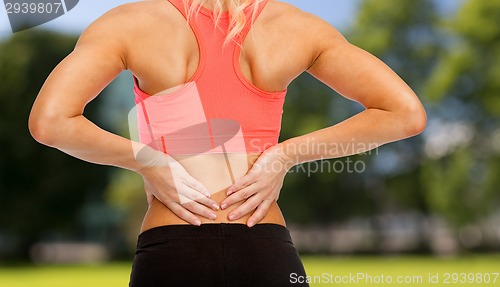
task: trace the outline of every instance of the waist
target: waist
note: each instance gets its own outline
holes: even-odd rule
[[[227,198],[226,191],[228,187],[241,177],[246,174],[253,164],[259,157],[261,153],[251,153],[241,154],[231,153],[229,154],[216,154],[189,156],[176,155],[172,156],[175,159],[185,168],[188,173],[204,185],[210,192],[211,198],[220,205],[223,200]],[[155,227],[169,225],[190,224],[180,218],[162,203],[155,198],[149,206],[143,221],[141,228],[141,232]],[[241,201],[230,206],[223,210],[214,211],[217,218],[213,220],[200,216],[198,216],[202,224],[219,223],[240,223],[245,224],[252,214],[252,212],[234,221],[229,221],[228,214],[245,202]],[[266,215],[259,223],[272,223],[286,226],[285,222],[280,209],[277,203],[274,201]]]
[[[155,199],[149,206],[143,221],[140,232],[143,232],[160,226],[179,225],[190,225],[189,223],[180,218],[164,205],[162,203]],[[234,221],[229,221],[228,214],[243,203],[242,201],[231,206],[224,210],[215,211],[217,218],[213,220],[200,216],[199,217],[202,224],[221,224],[225,223],[230,224],[246,224],[253,211],[250,213]],[[280,209],[277,203],[273,202],[264,218],[258,223],[262,224],[266,223],[280,225],[286,228],[286,224]],[[216,202],[221,203],[221,200],[216,196],[212,196]]]

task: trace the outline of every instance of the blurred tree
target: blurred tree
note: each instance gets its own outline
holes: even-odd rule
[[[419,92],[422,88],[421,83],[426,79],[428,74],[433,68],[437,59],[436,46],[439,36],[436,29],[439,18],[434,1],[430,0],[400,1],[380,0],[363,0],[357,18],[348,35],[348,39],[353,43],[379,57],[402,77],[411,87]]]
[[[10,234],[20,238],[19,251],[27,255],[27,249],[30,244],[45,237],[76,234],[85,235],[79,227],[83,227],[87,222],[78,218],[82,205],[101,201],[102,192],[107,183],[107,179],[110,169],[80,161],[57,150],[39,144],[30,136],[27,126],[29,113],[34,100],[51,70],[74,48],[77,38],[40,30],[31,30],[15,34],[0,44],[0,204],[0,234]],[[96,120],[96,104],[94,101],[85,111],[86,116]]]
[[[423,99],[423,84],[435,66],[440,48],[440,35],[438,27],[439,15],[434,1],[430,0],[400,1],[382,0],[363,0],[357,18],[348,35],[350,42],[370,52],[385,62]],[[366,189],[376,202],[376,214],[406,212],[416,210],[426,212],[427,206],[422,192],[418,175],[420,162],[422,155],[422,138],[420,136],[380,147],[369,168],[363,175],[362,179],[366,182]],[[381,231],[381,226],[386,225],[376,216],[373,221],[376,230]],[[377,242],[383,243],[383,238]]]
[[[428,157],[423,168],[422,182],[425,187],[427,201],[432,210],[446,218],[456,231],[465,226],[475,223],[497,209],[500,202],[498,168],[500,164],[500,96],[500,1],[467,0],[454,18],[444,24],[450,36],[445,43],[445,49],[441,51],[440,60],[425,87],[425,93],[433,104],[433,108],[440,119],[430,123],[431,131],[426,144]],[[440,131],[447,133],[447,138],[436,141]],[[446,130],[439,126],[449,126]]]
[[[351,42],[375,54],[390,66],[420,95],[426,106],[429,118],[429,125],[423,136],[391,144],[391,148],[381,148],[379,157],[375,158],[374,165],[378,170],[380,185],[373,185],[374,189],[378,188],[380,213],[414,208],[426,214],[436,214],[445,219],[458,234],[460,229],[490,214],[498,204],[498,187],[500,183],[493,167],[498,166],[499,142],[489,135],[500,134],[498,126],[499,104],[499,75],[500,1],[466,1],[453,19],[449,21],[438,14],[435,5],[436,1],[428,0],[408,1],[366,0],[362,2],[357,21],[349,34]]]
[[[434,71],[430,81],[426,88],[426,94],[433,100],[442,100],[448,97],[455,97],[472,106],[478,106],[491,115],[500,116],[500,73],[500,1],[470,0],[465,2],[455,18],[447,23],[448,30],[452,36],[447,44],[447,49],[442,51],[441,60],[438,66]],[[488,121],[487,117],[482,117]]]
[[[488,169],[478,180],[474,180],[478,173],[474,171],[477,161],[474,157],[473,152],[470,148],[466,147],[458,150],[449,156],[438,160],[428,160],[423,167],[422,172],[422,180],[428,204],[430,210],[444,217],[454,228],[458,229],[468,224],[476,223],[475,221],[489,214],[494,206],[494,200],[490,182],[484,179],[492,176],[492,170]]]

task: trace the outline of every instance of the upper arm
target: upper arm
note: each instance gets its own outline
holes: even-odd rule
[[[119,7],[109,11],[91,24],[81,35],[73,51],[55,67],[43,85],[33,107],[30,119],[53,118],[68,118],[82,114],[86,104],[96,97],[121,71],[126,70],[126,46],[124,40],[123,13]]]
[[[317,32],[313,35],[316,39],[316,57],[313,63],[307,70],[310,74],[347,98],[355,101],[367,108],[373,108],[395,112],[399,111],[406,112],[410,109],[423,112],[423,108],[418,98],[409,86],[389,67],[379,59],[368,52],[348,42],[334,27],[323,21],[319,21]]]

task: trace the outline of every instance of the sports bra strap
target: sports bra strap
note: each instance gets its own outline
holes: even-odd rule
[[[253,4],[250,6],[246,13],[246,17],[247,21],[244,27],[237,38],[236,39],[239,44],[242,44],[250,30],[252,25],[250,24],[258,18],[263,9],[266,5],[268,1],[269,0],[264,0],[260,2],[256,12],[255,15],[254,19],[252,19],[253,10],[254,8],[255,0],[254,0]]]
[[[168,1],[175,7],[177,8],[182,15],[186,18],[187,14],[186,12],[188,7],[185,6],[185,2],[182,0],[166,0]],[[189,2],[190,4],[192,0],[189,0]]]

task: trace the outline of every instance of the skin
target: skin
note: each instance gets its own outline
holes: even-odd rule
[[[83,116],[83,110],[121,71],[129,69],[138,79],[141,90],[151,95],[185,83],[191,78],[197,68],[199,57],[196,39],[180,14],[169,2],[161,0],[124,4],[104,14],[83,32],[75,48],[52,72],[43,86],[33,106],[29,121],[29,129],[36,140],[85,161],[124,168],[139,173],[143,178],[149,207],[140,231],[157,226],[172,224],[194,224],[222,222],[244,223],[250,226],[264,222],[286,225],[277,203],[286,172],[296,164],[320,159],[341,157],[366,151],[384,144],[417,135],[426,128],[426,113],[418,98],[408,85],[385,64],[369,53],[351,44],[333,27],[322,19],[282,2],[270,1],[254,24],[252,32],[245,41],[240,59],[242,73],[249,82],[265,91],[283,91],[300,73],[307,72],[344,96],[363,105],[365,110],[335,125],[287,140],[267,149],[263,153],[227,154],[237,182],[229,180],[225,158],[220,154],[199,155],[194,157],[172,156],[149,150],[148,161],[137,161],[133,152],[145,146],[101,129]],[[317,149],[314,145],[322,143],[356,148]],[[194,199],[183,205],[179,199],[179,195]]]

